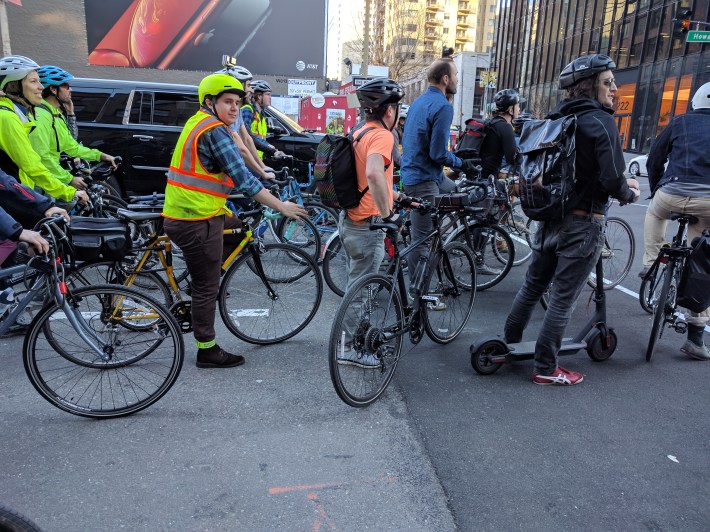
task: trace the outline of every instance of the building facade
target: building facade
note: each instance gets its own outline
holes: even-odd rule
[[[545,115],[565,94],[558,88],[558,75],[562,68],[575,57],[591,53],[607,54],[618,64],[614,75],[618,86],[616,118],[626,151],[647,153],[653,140],[675,115],[687,112],[692,95],[697,88],[710,80],[710,45],[686,42],[686,34],[679,33],[673,20],[678,10],[691,8],[694,20],[708,21],[709,0],[504,0],[500,0],[498,7],[496,42],[493,53],[494,69],[498,74],[498,88],[518,88],[528,99],[528,110],[538,115]]]

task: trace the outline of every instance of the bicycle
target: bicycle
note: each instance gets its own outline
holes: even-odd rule
[[[253,233],[254,218],[261,214],[260,208],[238,214],[245,223],[244,228],[224,230],[225,235],[243,234],[241,241],[222,264],[222,276],[218,296],[218,305],[221,318],[232,334],[249,343],[263,345],[279,343],[294,336],[306,327],[316,314],[322,298],[323,284],[318,267],[311,255],[296,246],[282,243],[264,244]],[[142,247],[134,250],[137,254],[132,260],[90,264],[78,269],[76,276],[84,283],[90,284],[98,278],[105,282],[114,282],[128,286],[138,283],[153,286],[169,301],[170,310],[179,322],[183,332],[192,331],[190,301],[185,299],[174,273],[172,258],[172,243],[167,235],[155,230]],[[162,217],[159,213],[118,210],[119,218],[136,222],[153,223]],[[167,281],[156,273],[164,272]]]
[[[458,242],[444,244],[439,221],[440,214],[467,209],[465,195],[435,196],[434,206],[423,202],[417,210],[431,215],[434,229],[399,252],[396,236],[398,225],[386,223],[372,223],[370,230],[384,230],[392,236],[391,241],[394,248],[394,258],[385,275],[379,273],[367,275],[357,281],[345,295],[337,311],[331,331],[329,345],[329,365],[331,380],[338,396],[351,407],[363,407],[371,404],[383,394],[392,378],[401,354],[403,337],[409,334],[410,341],[416,345],[423,337],[424,333],[435,342],[445,344],[455,339],[467,324],[474,303],[476,287],[476,275],[474,254],[465,244]],[[431,238],[429,253],[420,258],[411,287],[407,288],[402,267],[403,259],[414,249]],[[451,205],[459,200],[461,204]]]
[[[29,380],[42,397],[58,408],[75,415],[94,418],[112,418],[133,414],[153,404],[166,394],[178,378],[184,360],[184,345],[179,326],[168,310],[152,298],[133,289],[117,285],[97,285],[77,288],[65,275],[65,268],[73,268],[72,248],[68,237],[63,228],[66,223],[62,218],[46,218],[35,226],[50,243],[49,252],[45,255],[30,256],[21,245],[14,257],[16,264],[0,270],[0,286],[15,288],[24,285],[22,296],[13,303],[0,321],[0,335],[5,334],[34,301],[45,300],[44,306],[33,318],[23,344],[24,367]]]
[[[645,356],[647,362],[652,359],[657,341],[662,337],[666,323],[677,332],[683,334],[687,332],[687,323],[682,320],[677,310],[677,299],[680,282],[686,266],[686,261],[693,249],[688,246],[687,237],[688,226],[698,223],[698,218],[692,215],[672,211],[670,219],[678,222],[678,230],[671,243],[663,246],[654,262],[644,277],[639,293],[640,301],[653,309],[653,322]]]

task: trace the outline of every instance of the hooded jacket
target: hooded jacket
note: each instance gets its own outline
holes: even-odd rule
[[[597,100],[585,98],[564,99],[555,109],[554,113],[547,118],[555,118],[554,114],[564,116],[573,114],[577,115],[577,127],[575,136],[576,150],[576,183],[577,203],[570,208],[601,214],[605,214],[609,195],[623,204],[632,202],[636,196],[628,186],[624,176],[625,164],[621,142],[617,126],[612,116],[614,111],[601,105]]]

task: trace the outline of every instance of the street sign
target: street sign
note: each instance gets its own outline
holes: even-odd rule
[[[687,43],[710,43],[710,31],[704,31],[694,30],[688,32],[687,37]]]

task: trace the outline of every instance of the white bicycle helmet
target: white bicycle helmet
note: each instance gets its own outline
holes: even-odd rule
[[[216,73],[227,74],[242,82],[242,84],[253,79],[253,75],[249,70],[244,67],[240,66],[236,66],[232,67],[226,67]]]
[[[710,108],[710,81],[701,86],[696,92],[693,97],[692,102],[692,106],[693,110],[704,108]]]
[[[408,114],[409,106],[410,105],[405,104],[402,104],[400,108],[399,118],[405,118],[405,120]]]
[[[40,66],[33,60],[24,56],[16,55],[12,55],[1,58],[0,61],[0,77],[2,77],[2,81],[0,83],[0,89],[4,89],[9,82],[14,81],[18,81],[24,79],[30,72],[39,70]]]

